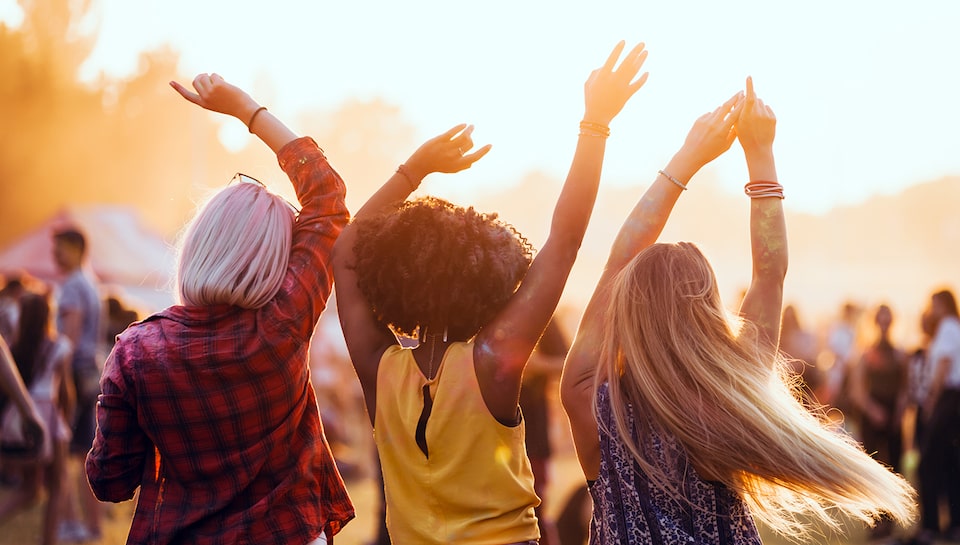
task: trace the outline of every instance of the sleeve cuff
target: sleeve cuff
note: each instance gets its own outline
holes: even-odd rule
[[[308,136],[304,136],[296,139],[283,146],[279,151],[277,156],[280,167],[286,172],[288,166],[296,162],[303,164],[309,160],[316,157],[325,158],[323,151],[317,144],[313,138]]]

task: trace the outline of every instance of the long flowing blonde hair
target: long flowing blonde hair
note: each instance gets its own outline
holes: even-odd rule
[[[641,449],[645,430],[655,429],[675,437],[702,479],[718,481],[741,495],[756,518],[781,534],[802,534],[810,528],[806,513],[834,528],[838,528],[837,511],[869,523],[885,512],[904,525],[915,517],[914,491],[906,481],[868,456],[854,440],[830,427],[823,416],[803,407],[796,394],[783,357],[770,355],[757,343],[757,330],[751,323],[729,316],[722,305],[712,268],[697,247],[689,243],[655,244],[638,254],[612,283],[598,381],[608,381],[612,412],[620,437],[651,481],[682,502],[682,496],[663,470]],[[639,440],[634,441],[627,409],[631,403],[638,415]]]

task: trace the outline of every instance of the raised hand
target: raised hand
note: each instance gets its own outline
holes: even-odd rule
[[[474,128],[472,125],[460,124],[442,134],[428,140],[417,149],[405,163],[405,167],[411,171],[411,175],[419,179],[433,172],[453,173],[465,170],[488,153],[492,146],[488,144],[471,153],[466,153],[475,146],[471,136]]]
[[[707,164],[729,149],[736,137],[735,124],[744,105],[743,93],[739,92],[713,111],[705,114],[698,118],[689,132],[679,153],[684,155],[689,162],[697,169]]]
[[[735,125],[737,134],[744,151],[748,156],[754,153],[769,150],[772,146],[775,136],[776,118],[771,108],[755,95],[752,77],[748,77],[746,81],[746,96],[743,108]]]
[[[648,55],[643,42],[636,45],[624,58],[620,65],[615,69],[616,64],[625,46],[625,42],[621,41],[614,48],[604,65],[591,73],[584,86],[585,102],[584,121],[600,124],[606,126],[622,109],[626,103],[646,82],[649,74],[645,71],[639,78],[635,78]]]
[[[245,122],[258,109],[258,104],[245,92],[239,88],[226,82],[221,76],[215,73],[211,74],[204,73],[195,77],[192,84],[196,92],[192,92],[182,85],[174,81],[169,84],[185,99],[207,110],[233,116]]]

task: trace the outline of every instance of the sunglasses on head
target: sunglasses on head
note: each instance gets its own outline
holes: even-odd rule
[[[235,183],[247,183],[254,184],[266,190],[267,190],[267,186],[256,178],[243,173],[237,172],[232,178],[228,184],[229,185]],[[300,208],[284,198],[280,197],[293,211],[295,215],[299,215],[300,211]]]

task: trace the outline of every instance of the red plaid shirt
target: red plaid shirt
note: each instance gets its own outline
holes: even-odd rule
[[[139,485],[141,490],[127,543],[148,544],[305,544],[325,532],[329,538],[354,516],[354,510],[325,439],[307,363],[308,342],[331,291],[332,275],[328,260],[335,240],[348,220],[344,184],[312,139],[303,137],[283,147],[277,160],[293,182],[303,208],[293,232],[292,251],[287,272],[276,298],[256,311],[227,305],[207,307],[174,306],[130,327],[121,335],[104,368],[97,412],[98,428],[93,446],[85,462],[89,482],[98,499],[115,502],[130,499]]]

